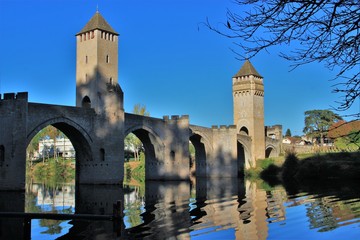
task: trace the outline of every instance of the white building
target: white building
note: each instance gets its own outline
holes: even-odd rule
[[[61,157],[68,158],[75,158],[75,150],[70,140],[66,138],[57,138],[56,140],[56,144],[54,144],[54,140],[52,139],[44,139],[39,141],[38,151],[36,154],[38,158],[45,157],[49,156],[50,157],[54,155],[54,149],[56,149],[56,153]]]

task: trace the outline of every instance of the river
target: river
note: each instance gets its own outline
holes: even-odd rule
[[[31,224],[31,239],[360,239],[360,193],[358,184],[349,182],[336,181],[323,183],[313,182],[301,185],[271,186],[262,181],[252,182],[234,178],[225,179],[199,179],[195,182],[163,182],[149,181],[143,186],[105,186],[83,185],[76,187],[72,184],[48,184],[28,183],[25,193],[13,192],[0,192],[0,210],[10,211],[105,214],[112,214],[114,203],[120,200],[123,214],[122,221],[115,223],[108,221],[70,220],[42,220],[32,219]],[[0,239],[26,239],[30,236],[24,236],[23,219],[0,219]]]

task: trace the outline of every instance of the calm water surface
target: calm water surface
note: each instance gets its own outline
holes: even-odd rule
[[[360,239],[360,192],[357,184],[345,182],[328,182],[322,183],[314,182],[296,186],[292,185],[271,187],[263,182],[252,182],[235,179],[198,179],[196,183],[180,182],[147,182],[145,186],[100,186],[82,185],[78,188],[71,184],[59,184],[55,186],[49,186],[45,184],[28,184],[25,196],[18,193],[0,193],[0,211],[52,212],[57,213],[73,213],[112,214],[113,205],[116,201],[121,200],[124,215],[123,220],[115,224],[107,221],[84,221],[32,220],[31,239]],[[22,219],[0,219],[0,239],[23,239]]]

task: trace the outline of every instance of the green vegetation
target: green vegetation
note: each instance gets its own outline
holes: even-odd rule
[[[308,137],[317,138],[320,140],[320,144],[322,145],[324,144],[324,140],[327,135],[329,128],[335,123],[343,119],[337,114],[336,114],[329,110],[310,110],[305,112],[305,126],[303,131]]]
[[[280,183],[278,182],[296,181],[300,182],[314,179],[318,180],[327,179],[356,179],[360,178],[360,152],[349,152],[305,154],[299,156],[293,152],[287,152],[283,162],[281,157],[259,160],[256,168],[245,171],[245,177],[251,180],[252,179],[261,178],[269,182]]]
[[[55,184],[59,182],[69,182],[75,180],[75,164],[74,159],[71,160],[57,161],[53,158],[51,158],[44,162],[40,162],[32,166],[32,168],[27,168],[27,178],[33,179],[37,182],[46,182],[50,184],[53,183]]]
[[[290,129],[287,129],[285,135],[285,137],[291,137],[292,135]]]
[[[125,163],[125,172],[124,181],[125,183],[129,183],[133,180],[134,180],[138,183],[145,183],[145,155],[142,151],[140,154],[139,161],[130,161]]]

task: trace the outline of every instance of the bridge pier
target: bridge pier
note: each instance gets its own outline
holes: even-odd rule
[[[26,145],[27,121],[28,97],[27,93],[5,93],[3,98],[0,101],[0,176],[0,190],[25,190],[25,167],[26,151],[27,143]]]

